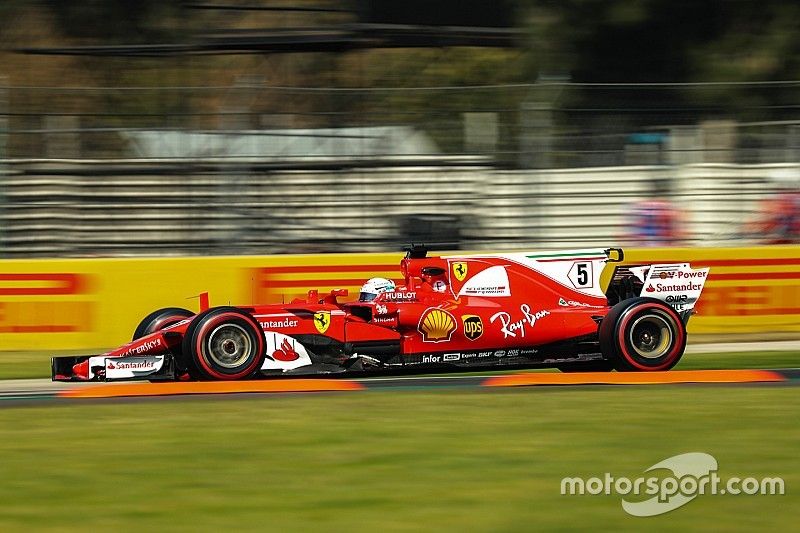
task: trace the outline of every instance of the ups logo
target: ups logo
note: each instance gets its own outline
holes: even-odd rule
[[[483,324],[481,319],[479,316],[471,315],[462,315],[464,334],[469,340],[476,340],[483,334]]]

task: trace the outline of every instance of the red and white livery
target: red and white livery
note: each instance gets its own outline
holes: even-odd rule
[[[313,288],[305,299],[279,304],[204,308],[198,314],[181,308],[159,309],[141,320],[130,343],[100,355],[52,358],[53,379],[74,381],[149,380],[230,380],[317,374],[354,374],[459,369],[552,366],[565,371],[655,371],[671,369],[681,358],[686,344],[686,324],[702,291],[709,269],[694,269],[688,264],[623,265],[623,251],[617,248],[528,253],[429,256],[424,247],[412,246],[402,261],[395,288],[368,301],[340,302],[348,293],[339,289],[321,297]]]

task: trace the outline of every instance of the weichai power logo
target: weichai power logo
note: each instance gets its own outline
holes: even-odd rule
[[[475,340],[482,336],[483,330],[483,324],[481,318],[475,315],[462,315],[462,319],[464,334],[469,340]]]

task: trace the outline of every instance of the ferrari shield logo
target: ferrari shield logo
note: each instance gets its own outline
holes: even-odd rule
[[[453,269],[453,273],[455,277],[458,281],[462,281],[466,278],[467,272],[467,263],[463,262],[455,262],[452,267]]]
[[[320,334],[324,334],[327,330],[330,324],[331,319],[330,312],[326,311],[316,312],[314,315],[314,324],[317,330]]]

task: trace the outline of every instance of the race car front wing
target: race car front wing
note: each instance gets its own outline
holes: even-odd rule
[[[156,355],[116,356],[112,357],[101,355],[54,357],[51,360],[52,381],[121,381],[146,379],[151,380],[174,380],[176,376],[174,357],[168,353]]]

